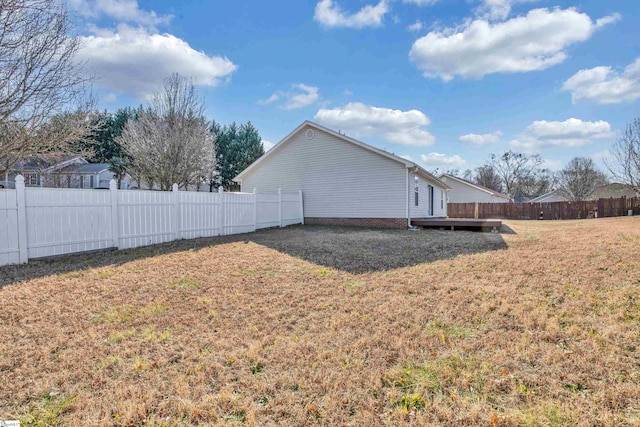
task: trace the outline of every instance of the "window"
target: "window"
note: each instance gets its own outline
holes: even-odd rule
[[[39,175],[36,173],[25,173],[24,178],[25,176],[25,185],[29,187],[32,187],[39,186]]]
[[[445,209],[444,208],[444,190],[441,190],[441,210]]]
[[[419,182],[417,176],[415,179],[415,183],[414,192],[415,200],[414,202],[415,206],[419,206]]]

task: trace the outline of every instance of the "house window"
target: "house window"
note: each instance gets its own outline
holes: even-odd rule
[[[36,173],[25,173],[24,178],[25,176],[25,185],[31,187],[39,186],[39,175]]]
[[[85,179],[84,175],[80,175],[80,188],[85,188]]]
[[[94,176],[92,175],[91,174],[89,182],[90,186],[89,188],[94,188]]]
[[[415,206],[419,206],[419,182],[417,178],[415,179],[414,196],[415,200],[414,202]]]
[[[444,190],[441,190],[441,210],[445,209],[444,208]]]

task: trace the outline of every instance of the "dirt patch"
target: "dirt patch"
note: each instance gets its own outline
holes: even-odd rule
[[[388,231],[314,227],[300,227],[69,258],[0,269],[0,343],[0,419],[20,419],[27,425],[200,425],[204,424],[291,425],[631,425],[640,424],[640,256],[640,218],[619,218],[563,222],[506,222],[515,235],[440,231]]]

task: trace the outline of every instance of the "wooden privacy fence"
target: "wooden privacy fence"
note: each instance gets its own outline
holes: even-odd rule
[[[15,190],[0,190],[0,265],[24,263],[30,259],[111,248],[124,249],[184,239],[245,233],[268,227],[279,227],[304,223],[302,191],[280,191],[273,193],[226,193],[220,188],[218,193],[190,192],[179,191],[175,184],[172,192],[118,190],[115,181],[111,181],[110,190],[39,188],[25,188],[23,177],[17,176]]]
[[[640,215],[640,198],[622,198],[600,199],[593,201],[571,202],[525,203],[448,203],[448,216],[452,218],[484,218],[507,219],[536,220],[573,219],[582,219],[598,217],[606,217],[627,216],[631,210],[632,215]]]

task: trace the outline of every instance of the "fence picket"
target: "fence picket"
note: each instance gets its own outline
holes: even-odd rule
[[[636,215],[640,214],[640,198],[627,198],[623,197],[618,199],[599,199],[595,201],[567,202],[525,203],[448,203],[448,215],[452,218],[474,218],[501,219],[542,220],[565,219],[585,219],[593,217],[606,217],[627,216],[629,209]]]
[[[174,187],[171,192],[119,190],[114,182],[110,183],[109,191],[86,189],[25,188],[23,177],[17,176],[15,189],[0,189],[0,265],[23,263],[30,259],[109,248],[131,248],[180,239],[252,232],[263,228],[302,224],[304,220],[302,191],[281,191],[274,193],[225,193],[222,188],[213,193],[195,192],[183,192]]]

